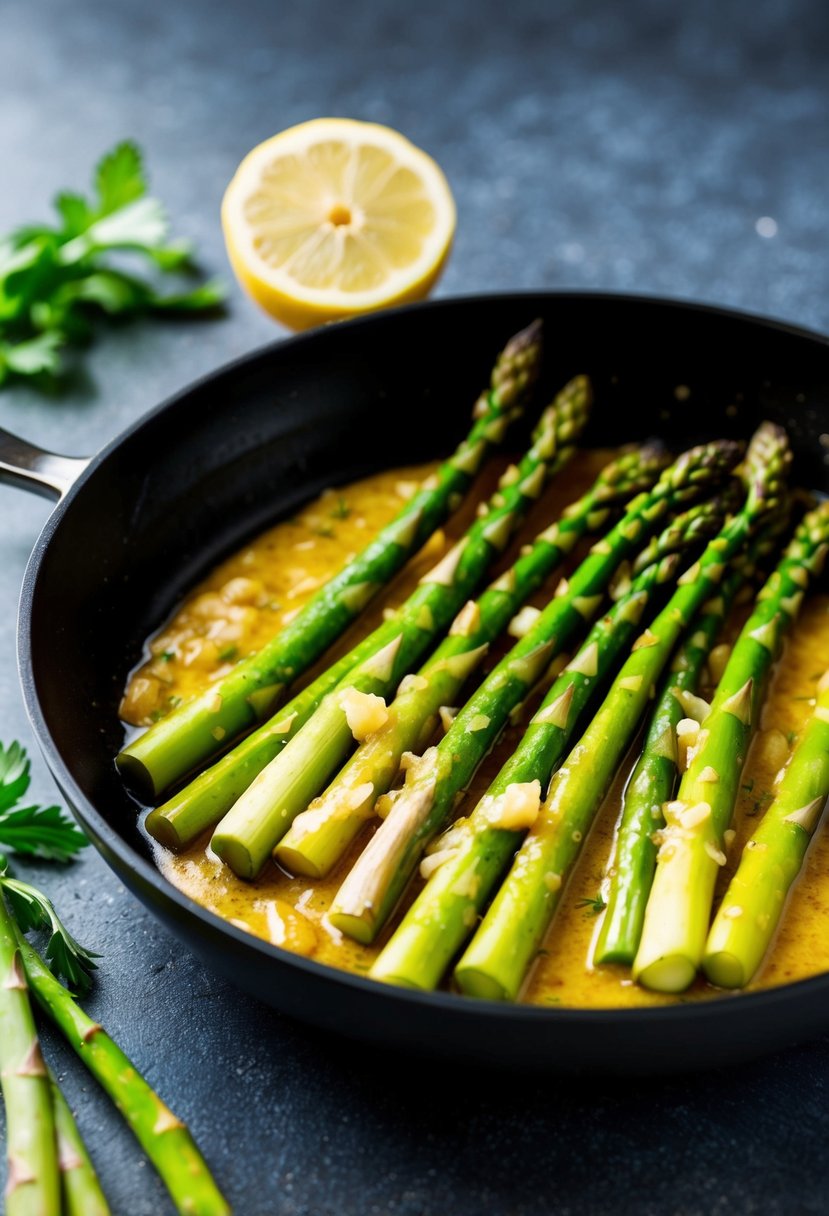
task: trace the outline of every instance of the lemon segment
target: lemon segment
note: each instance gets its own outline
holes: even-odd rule
[[[267,313],[294,329],[423,298],[439,276],[451,246],[456,220],[454,200],[442,171],[430,157],[397,132],[383,126],[344,119],[317,119],[291,128],[258,145],[243,160],[226,191],[222,206],[222,222],[229,258],[241,285]]]

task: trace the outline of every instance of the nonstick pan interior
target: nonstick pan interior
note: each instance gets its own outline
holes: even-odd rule
[[[536,1067],[661,1069],[736,1058],[799,1038],[828,1023],[829,978],[699,1006],[605,1012],[493,1006],[445,995],[418,995],[385,988],[288,954],[226,925],[173,890],[156,872],[136,827],[136,808],[115,774],[112,759],[123,737],[116,710],[127,673],[140,656],[143,639],[165,619],[185,591],[223,555],[330,484],[341,483],[380,468],[432,458],[446,451],[465,429],[471,404],[485,380],[494,353],[511,333],[539,315],[545,321],[545,394],[582,370],[593,378],[597,403],[587,442],[610,444],[657,434],[677,449],[710,435],[746,435],[765,416],[786,425],[796,453],[795,482],[823,491],[828,484],[829,342],[813,335],[723,311],[631,297],[544,294],[478,298],[423,305],[337,326],[273,346],[209,376],[145,418],[99,456],[49,521],[27,571],[21,606],[20,659],[25,695],[38,735],[57,780],[101,850],[131,887],[214,965],[264,1000],[311,1021],[394,1045]]]

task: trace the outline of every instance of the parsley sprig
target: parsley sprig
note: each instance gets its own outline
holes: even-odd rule
[[[4,748],[0,743],[0,848],[48,861],[67,862],[88,843],[82,831],[58,806],[16,806],[27,792],[30,782],[30,763],[26,753],[19,743],[15,742]]]
[[[77,941],[62,922],[49,898],[32,885],[9,875],[7,859],[0,857],[0,887],[22,932],[33,930],[48,930],[49,937],[44,954],[53,973],[64,978],[71,988],[80,993],[86,993],[91,985],[91,974],[97,967],[95,960],[100,955],[88,950]]]
[[[26,752],[19,743],[15,742],[6,747],[0,744],[0,847],[16,854],[53,862],[67,862],[89,842],[76,824],[58,807],[16,806],[26,793],[30,783],[30,764]],[[22,931],[41,929],[50,932],[45,953],[51,969],[79,992],[87,991],[97,955],[85,949],[64,926],[50,900],[35,887],[13,876],[7,858],[0,853],[0,886]]]
[[[150,311],[189,312],[216,309],[226,294],[222,284],[213,280],[179,292],[159,293],[153,279],[142,278],[123,266],[124,257],[142,260],[158,272],[195,273],[191,243],[168,239],[168,222],[162,203],[147,194],[147,182],[141,152],[134,143],[125,140],[102,158],[95,169],[92,197],[63,191],[54,200],[58,223],[22,226],[0,242],[0,384],[12,377],[50,379],[61,372],[63,348],[89,340],[95,320],[103,315],[126,317]]]

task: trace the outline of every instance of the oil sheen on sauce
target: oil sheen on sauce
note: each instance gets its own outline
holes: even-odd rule
[[[146,725],[226,671],[235,660],[256,650],[297,612],[318,587],[394,515],[432,465],[388,471],[322,495],[293,518],[275,526],[216,568],[192,593],[161,631],[148,642],[146,660],[133,674],[122,704],[122,717],[133,725]],[[333,966],[365,974],[386,938],[367,948],[344,937],[329,924],[325,915],[345,872],[373,829],[369,824],[350,858],[325,881],[294,878],[271,864],[255,883],[239,881],[210,850],[207,837],[177,856],[151,841],[158,867],[172,884],[202,905],[250,933]],[[680,998],[650,993],[633,984],[624,968],[593,968],[590,953],[599,922],[594,902],[612,859],[614,831],[633,754],[602,806],[522,998],[534,1004],[579,1007],[631,1007],[724,996],[701,981]],[[733,825],[736,836],[719,879],[723,889],[744,845],[769,803],[773,780],[810,711],[817,680],[829,665],[829,596],[810,595],[786,643],[769,688],[762,721],[748,756]],[[752,987],[769,987],[829,970],[829,833],[818,830],[799,881],[791,895],[773,948]],[[463,509],[442,532],[438,533],[325,659],[326,664],[350,647],[408,594],[471,519],[475,501],[491,491],[504,463],[492,462]],[[555,518],[590,482],[611,453],[598,451],[578,455],[531,513],[511,553]],[[521,723],[509,729],[482,767],[464,805],[468,811],[520,738]],[[559,577],[557,572],[534,602],[542,606]],[[568,565],[576,564],[583,554],[576,551]],[[490,665],[504,652],[494,648]],[[730,624],[732,637],[741,620]]]

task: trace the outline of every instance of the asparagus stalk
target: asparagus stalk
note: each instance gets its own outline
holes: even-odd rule
[[[692,634],[682,643],[653,710],[641,756],[625,789],[623,808],[615,845],[613,867],[607,893],[607,903],[594,954],[595,963],[632,963],[640,940],[645,909],[656,864],[656,833],[664,826],[663,805],[672,798],[678,775],[676,737],[677,726],[686,713],[687,696],[697,692],[702,670],[736,596],[754,570],[755,561],[774,551],[789,516],[785,511],[755,540],[744,560],[738,559],[720,587],[719,594],[703,605]]]
[[[531,629],[492,670],[457,716],[443,739],[408,773],[405,785],[394,799],[390,813],[366,847],[336,895],[329,917],[337,928],[360,941],[372,940],[395,906],[430,839],[442,829],[456,802],[500,733],[510,713],[527,696],[552,659],[595,617],[614,572],[677,502],[722,477],[739,456],[740,447],[726,440],[687,451],[664,472],[654,488],[635,499],[622,520],[598,543],[568,581],[563,583]]]
[[[279,754],[265,768],[218,825],[211,842],[213,849],[241,878],[255,877],[297,814],[304,810],[352,750],[355,737],[373,726],[360,727],[355,716],[369,704],[375,722],[382,722],[386,705],[366,703],[365,696],[384,698],[442,633],[498,555],[550,478],[573,453],[572,443],[585,425],[590,405],[589,382],[582,376],[567,385],[543,414],[530,447],[518,466],[508,468],[487,508],[447,555],[422,579],[420,585],[399,610],[394,621],[378,628],[370,655],[341,681]],[[482,656],[485,646],[449,661],[458,672],[469,673]]]
[[[742,570],[736,569],[723,580],[718,594],[703,606],[690,634],[681,646],[652,712],[642,752],[625,790],[622,813],[615,844],[613,870],[607,893],[607,904],[594,955],[595,963],[632,963],[639,943],[646,904],[656,864],[655,834],[664,824],[662,806],[673,797],[677,775],[676,730],[680,720],[688,716],[682,694],[696,694],[704,666],[743,580]]]
[[[4,899],[0,893],[0,1078],[6,1114],[8,1174],[5,1194],[6,1216],[61,1216],[60,1178],[54,1117],[48,1078],[36,1030],[13,922]]]
[[[258,729],[244,739],[222,758],[148,815],[145,824],[150,834],[162,844],[174,850],[186,848],[204,831],[215,826],[226,815],[259,775],[280,753],[310,719],[325,697],[362,663],[396,641],[400,633],[399,621],[386,621],[319,676]],[[556,411],[549,407],[536,433],[539,452],[547,441],[546,428],[557,419],[560,431],[549,454],[549,469],[558,470],[573,450],[565,443],[565,432],[574,435],[583,423],[583,413],[589,406],[589,383],[579,376],[560,394]],[[502,509],[510,504],[501,501],[500,490],[492,502]],[[428,602],[419,619],[426,620],[431,609]],[[486,525],[496,521],[488,516]]]
[[[785,433],[770,424],[763,424],[750,445],[745,467],[750,486],[744,508],[727,523],[718,536],[708,544],[700,560],[682,575],[670,600],[636,642],[593,720],[552,780],[544,803],[479,929],[453,972],[463,993],[494,999],[515,999],[557,907],[564,886],[616,770],[638,726],[639,719],[677,641],[701,605],[717,589],[727,566],[763,518],[778,506],[790,457]]]
[[[70,1109],[53,1075],[48,1071],[56,1134],[63,1203],[63,1216],[110,1216],[110,1209],[102,1190],[92,1162]]]
[[[633,968],[634,979],[657,991],[681,992],[692,982],[702,961],[718,869],[725,861],[725,832],[729,827],[750,740],[762,704],[765,684],[783,635],[797,615],[806,589],[823,567],[829,541],[829,503],[823,503],[804,518],[782,559],[760,593],[753,612],[739,636],[722,677],[689,766],[681,780],[676,800],[665,808],[666,827],[661,834],[656,871],[646,909],[642,935]]]
[[[151,810],[145,821],[145,827],[153,837],[166,847],[178,851],[186,848],[208,829],[213,828],[241,796],[267,764],[279,753],[308,720],[322,700],[358,665],[373,654],[377,643],[376,630],[325,671],[279,710],[276,715],[244,739],[223,757],[160,806]],[[395,623],[389,621],[383,628],[386,642],[392,640]]]
[[[502,632],[524,601],[538,588],[583,535],[602,526],[612,508],[651,485],[666,462],[662,449],[649,446],[627,452],[604,468],[591,488],[564,511],[560,520],[541,532],[529,550],[475,602],[468,602],[452,626],[449,634],[414,678],[403,682],[384,725],[361,744],[324,793],[299,815],[275,851],[276,860],[291,872],[322,877],[340,860],[373,811],[377,800],[391,788],[404,753],[420,749],[433,731],[439,708],[456,704],[465,676],[449,661],[489,644]]]
[[[727,889],[708,936],[702,966],[709,981],[722,987],[741,988],[748,984],[758,970],[779,923],[786,897],[802,866],[811,839],[819,823],[829,792],[829,680],[825,674],[819,685],[817,702],[788,764],[778,780],[777,795],[744,850],[738,868]]]
[[[501,442],[511,421],[521,413],[537,376],[541,349],[541,323],[536,322],[510,340],[495,362],[489,391],[482,394],[475,405],[473,427],[452,456],[363,551],[353,558],[311,598],[294,620],[257,653],[239,662],[227,677],[173,711],[121,751],[116,761],[123,778],[147,801],[154,801],[167,787],[221,749],[225,741],[243,733],[272,714],[285,688],[314,662],[459,504],[492,447]]]
[[[174,1115],[147,1083],[129,1059],[98,1023],[88,1016],[49,969],[37,952],[16,928],[16,941],[26,977],[37,1000],[63,1033],[69,1043],[109,1095],[164,1181],[178,1212],[186,1216],[229,1216],[230,1209],[217,1187],[202,1156],[185,1125]],[[44,1075],[44,1085],[48,1099],[48,1081]]]
[[[681,557],[676,551],[660,559],[658,546],[648,546],[656,560],[636,577],[628,590],[593,627],[585,642],[552,686],[517,747],[468,818],[457,822],[438,840],[425,864],[438,866],[373,965],[371,977],[422,989],[434,989],[459,947],[471,933],[480,912],[515,851],[538,808],[542,791],[560,760],[588,702],[635,637],[638,625],[655,594],[670,581]],[[701,504],[680,516],[666,531],[675,547],[692,544],[697,538],[697,520],[702,513],[709,517],[708,504]]]

